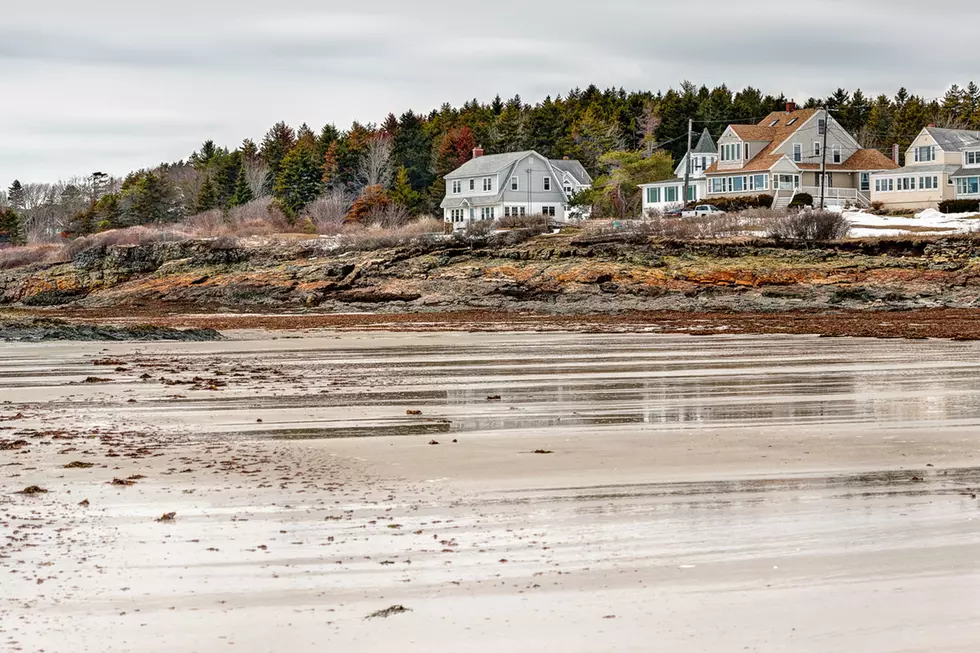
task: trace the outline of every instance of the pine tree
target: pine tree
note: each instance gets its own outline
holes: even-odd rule
[[[7,195],[10,206],[15,210],[25,210],[25,202],[24,191],[21,182],[15,179],[8,189]]]
[[[283,158],[279,175],[274,183],[273,194],[288,213],[294,216],[307,205],[318,197],[323,187],[322,177],[323,171],[317,158],[314,144],[301,140]]]
[[[195,208],[198,213],[201,213],[212,210],[218,207],[217,191],[210,175],[207,175],[201,187],[197,198]]]
[[[404,166],[398,168],[394,185],[390,195],[392,201],[408,210],[413,214],[417,212],[421,198],[420,193],[414,190],[410,182],[408,171]]]
[[[284,122],[279,122],[271,128],[264,137],[260,151],[260,155],[268,167],[264,188],[265,193],[272,193],[275,182],[279,174],[283,159],[296,143],[296,136],[292,129]]]
[[[231,202],[231,206],[244,206],[253,200],[254,196],[250,187],[244,166],[240,167],[238,176],[235,187],[234,195]]]
[[[16,245],[25,243],[22,217],[10,207],[5,209],[0,209],[0,239],[6,239],[11,243]]]

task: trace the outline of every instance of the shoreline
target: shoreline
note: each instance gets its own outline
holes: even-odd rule
[[[157,327],[233,330],[298,331],[323,330],[342,332],[357,331],[416,332],[546,332],[611,333],[650,333],[708,335],[726,334],[771,335],[775,334],[908,339],[930,338],[969,341],[980,340],[980,309],[926,309],[906,311],[869,310],[750,312],[633,311],[597,314],[557,314],[479,309],[417,312],[329,313],[305,312],[278,313],[257,311],[245,313],[184,311],[179,307],[158,305],[135,308],[91,309],[0,310],[0,317],[61,319],[80,324],[118,326],[147,325]]]

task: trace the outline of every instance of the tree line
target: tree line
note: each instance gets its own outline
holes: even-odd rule
[[[208,140],[186,159],[135,171],[119,179],[100,172],[58,183],[24,183],[15,179],[0,196],[0,236],[16,242],[53,240],[135,225],[174,223],[201,212],[226,211],[266,198],[292,222],[305,220],[312,204],[319,202],[350,223],[369,221],[388,211],[402,219],[426,213],[436,213],[445,193],[444,176],[470,159],[478,144],[489,154],[533,149],[550,158],[578,158],[597,181],[591,200],[598,203],[599,213],[625,214],[636,202],[636,184],[666,178],[685,151],[688,120],[695,119],[697,132],[706,127],[716,139],[730,123],[755,123],[772,111],[785,108],[786,96],[765,95],[753,86],[734,92],[724,85],[711,89],[684,81],[679,88],[657,93],[590,86],[529,105],[518,95],[506,101],[498,96],[488,103],[472,100],[457,108],[448,104],[428,113],[389,114],[380,124],[354,122],[346,131],[329,124],[316,131],[304,123],[296,128],[280,121],[257,142],[248,138],[232,150]],[[941,99],[925,99],[902,88],[893,96],[868,97],[860,90],[839,89],[826,98],[808,98],[801,107],[826,106],[863,146],[888,152],[896,142],[902,153],[926,124],[980,130],[980,87],[971,82],[966,87],[952,86]]]

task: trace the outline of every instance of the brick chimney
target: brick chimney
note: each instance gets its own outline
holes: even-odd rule
[[[892,158],[894,162],[898,165],[900,165],[900,153],[899,144],[895,143],[892,147]]]
[[[797,110],[797,106],[795,102],[787,102],[785,107],[787,113],[791,113]]]
[[[481,147],[483,146],[479,146],[473,149],[473,159],[478,158],[483,156],[484,154],[484,149]]]
[[[935,123],[931,123],[927,125],[929,126],[927,127],[931,128],[935,128],[936,126],[936,124]]]

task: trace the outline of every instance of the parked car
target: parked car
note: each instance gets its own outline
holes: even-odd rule
[[[682,212],[683,217],[700,217],[717,216],[725,214],[726,212],[712,205],[698,205],[692,210]]]
[[[683,211],[683,207],[678,207],[668,209],[663,212],[663,217],[673,218],[682,217]]]

